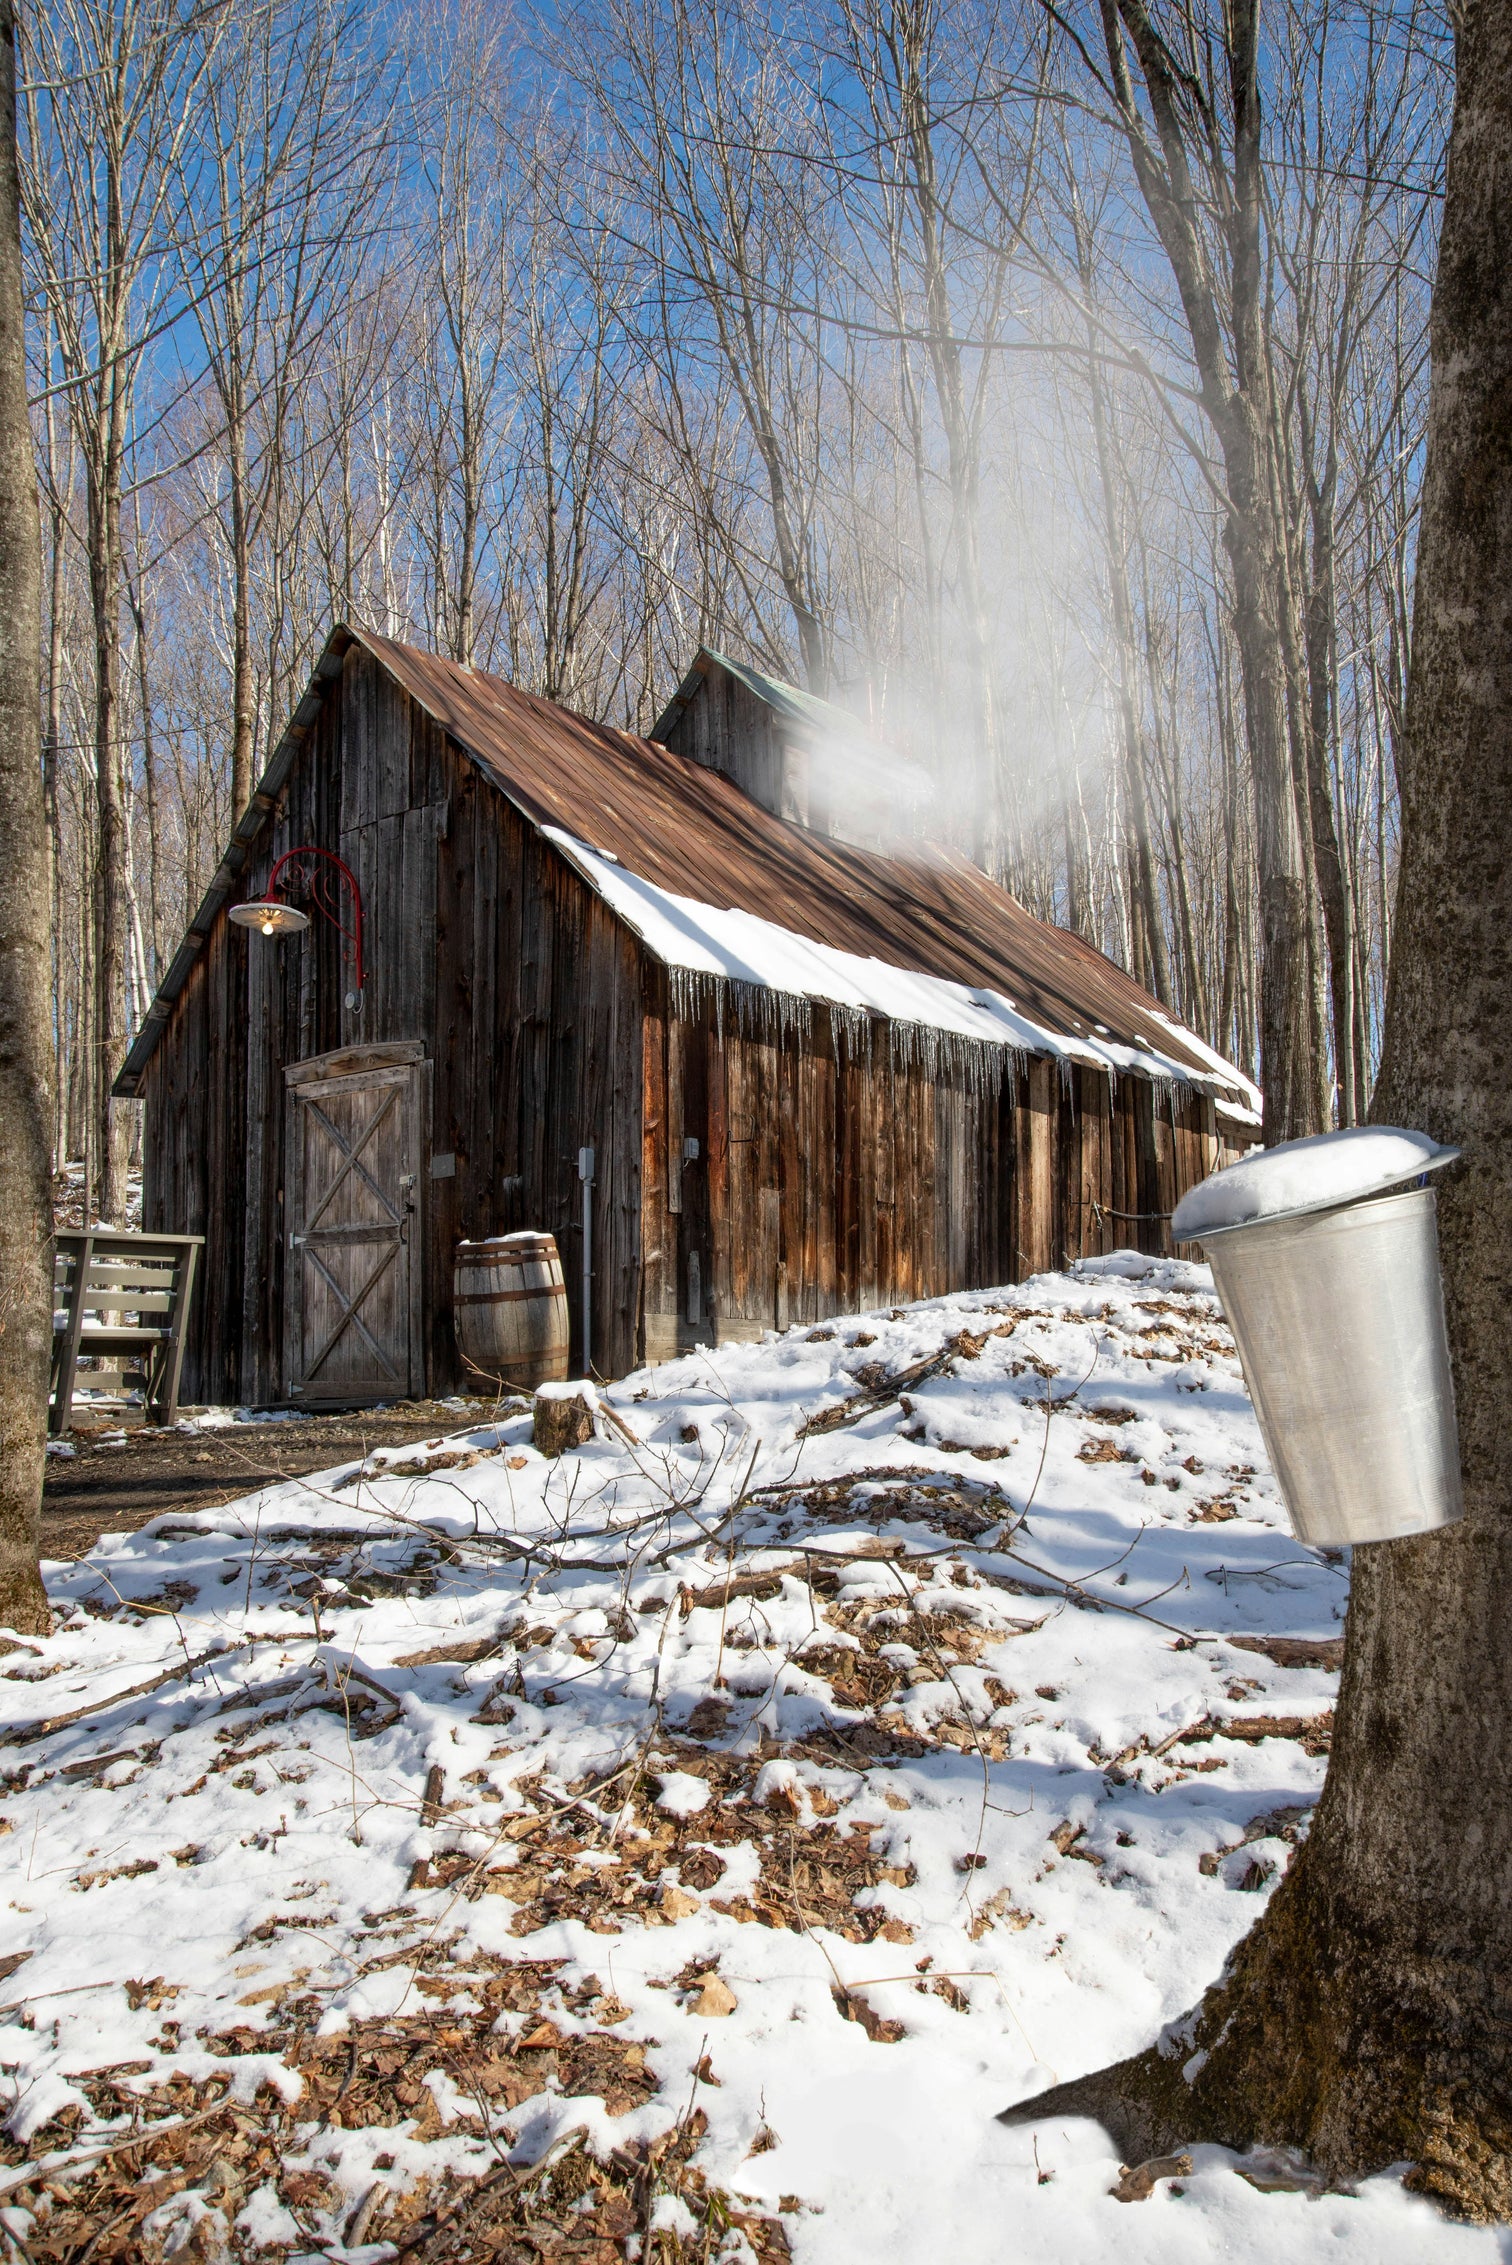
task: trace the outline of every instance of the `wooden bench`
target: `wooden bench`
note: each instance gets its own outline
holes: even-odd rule
[[[75,1391],[80,1384],[117,1390],[142,1389],[150,1422],[167,1425],[176,1421],[186,1319],[203,1237],[137,1234],[97,1228],[56,1233],[54,1340],[49,1428],[55,1435],[68,1428]],[[79,1375],[80,1360],[95,1364]]]

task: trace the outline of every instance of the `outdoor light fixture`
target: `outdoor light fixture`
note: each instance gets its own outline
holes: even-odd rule
[[[285,902],[272,899],[245,903],[231,908],[229,916],[237,924],[255,928],[265,937],[298,932],[310,926],[309,914]]]
[[[234,922],[268,938],[299,932],[311,926],[311,913],[277,895],[278,880],[288,866],[293,868],[286,885],[300,887],[316,911],[336,928],[342,940],[342,957],[352,968],[354,987],[345,995],[345,1006],[353,1013],[361,1009],[364,977],[362,900],[355,877],[339,856],[313,845],[300,845],[281,856],[272,867],[265,897],[230,907],[228,917]],[[352,914],[350,927],[343,916],[342,888],[350,895]]]

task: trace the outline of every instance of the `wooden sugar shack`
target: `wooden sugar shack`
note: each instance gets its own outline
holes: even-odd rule
[[[1254,1089],[1094,948],[1038,921],[961,857],[920,848],[889,856],[841,839],[845,795],[815,811],[804,786],[822,706],[705,652],[661,723],[668,745],[596,724],[483,674],[346,625],[336,630],[122,1069],[116,1092],[146,1101],[144,1227],[206,1238],[182,1390],[197,1402],[352,1404],[464,1387],[451,1314],[456,1242],[542,1228],[560,1243],[572,1307],[573,1369],[584,1366],[583,1256],[588,1238],[591,1363],[601,1373],[851,1310],[1011,1280],[1116,1246],[1168,1249],[1168,1215],[1183,1190],[1253,1139]],[[307,846],[329,854],[305,878],[333,891],[311,920],[299,933],[263,935],[230,916],[265,893],[279,857]],[[356,985],[351,892],[333,882],[337,857],[360,890],[364,968]]]

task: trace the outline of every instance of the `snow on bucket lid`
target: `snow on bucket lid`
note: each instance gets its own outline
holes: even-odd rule
[[[1420,1132],[1388,1127],[1363,1126],[1300,1139],[1254,1152],[1192,1188],[1176,1207],[1171,1224],[1175,1240],[1200,1240],[1214,1234],[1341,1205],[1376,1193],[1454,1161],[1461,1152]]]

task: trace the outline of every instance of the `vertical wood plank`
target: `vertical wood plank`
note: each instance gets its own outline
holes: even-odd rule
[[[643,965],[642,1082],[641,1128],[642,1154],[639,1232],[641,1247],[641,1306],[635,1356],[638,1363],[659,1357],[676,1344],[676,1220],[670,1198],[673,1164],[669,1134],[669,1031],[665,974],[647,955]],[[680,1167],[677,1193],[681,1202]]]

